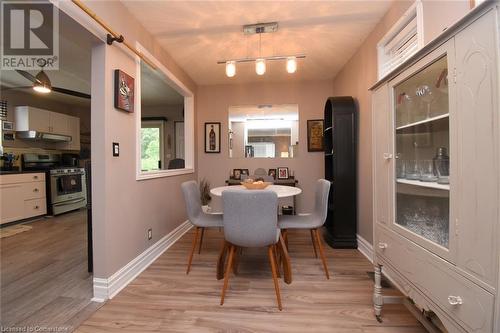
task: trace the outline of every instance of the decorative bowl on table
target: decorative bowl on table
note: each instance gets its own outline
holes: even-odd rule
[[[250,190],[257,190],[264,189],[268,186],[271,185],[271,182],[257,181],[253,181],[253,179],[248,179],[240,183],[247,189]]]

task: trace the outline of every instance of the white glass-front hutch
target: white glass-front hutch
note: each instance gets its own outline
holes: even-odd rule
[[[373,303],[375,315],[380,320],[385,299],[381,285],[381,274],[386,275],[403,294],[413,301],[408,303],[435,320],[450,332],[500,332],[500,240],[500,107],[499,62],[500,52],[499,3],[485,3],[455,26],[449,29],[372,88],[373,126],[374,265],[375,279]]]

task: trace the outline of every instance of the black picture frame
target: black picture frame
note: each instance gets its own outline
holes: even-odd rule
[[[273,177],[273,179],[276,179],[277,172],[278,171],[274,168],[268,170],[268,175]]]
[[[206,122],[205,125],[205,153],[220,153],[221,151],[221,146],[220,148],[221,140],[221,123],[219,122]],[[214,142],[212,145],[210,134],[211,136],[212,129],[214,133]]]
[[[232,178],[236,180],[241,180],[241,169],[233,169]]]
[[[246,145],[245,148],[245,158],[255,157],[254,156],[254,147],[251,145]]]
[[[307,121],[307,144],[308,152],[324,152],[324,119],[312,119]]]
[[[276,170],[276,175],[277,179],[289,179],[289,172],[288,167],[278,167]]]

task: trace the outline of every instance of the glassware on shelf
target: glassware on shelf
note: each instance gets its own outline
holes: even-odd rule
[[[396,115],[396,120],[397,118],[396,125],[397,127],[406,125],[414,120],[410,118],[411,112],[414,106],[413,99],[411,96],[404,92],[402,92],[397,96]]]
[[[418,162],[417,160],[407,160],[405,164],[405,171],[406,179],[411,180],[420,180],[420,171],[419,167]]]
[[[433,160],[421,160],[420,162],[419,160],[420,170],[420,175],[419,180],[425,182],[436,182],[438,178],[434,173],[434,171]]]
[[[416,96],[420,97],[422,102],[424,103],[426,107],[425,110],[425,114],[420,116],[424,119],[421,120],[431,118],[431,105],[434,101],[436,99],[436,95],[429,85],[422,85],[418,87],[417,86],[416,93],[415,91]]]
[[[440,184],[449,184],[449,158],[446,147],[438,147],[436,153],[436,155],[433,159],[434,171],[438,178],[437,181]]]
[[[406,161],[402,160],[401,158],[401,154],[396,154],[396,176],[398,179],[402,179],[406,178]]]

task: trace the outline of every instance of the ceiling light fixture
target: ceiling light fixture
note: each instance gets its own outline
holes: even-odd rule
[[[229,77],[234,77],[236,73],[236,66],[235,61],[227,61],[226,64],[226,75]]]
[[[261,75],[265,74],[266,70],[266,66],[265,59],[261,58],[257,59],[256,59],[255,63],[255,67],[256,73],[257,75]]]
[[[50,80],[43,70],[43,69],[35,76],[36,80],[33,84],[33,88],[36,92],[43,93],[50,93],[52,90],[52,88]]]
[[[253,58],[248,57],[246,58],[222,60],[217,62],[217,64],[226,64],[226,76],[230,77],[234,77],[236,73],[236,63],[253,62],[255,63],[255,70],[257,75],[264,75],[266,71],[266,62],[269,61],[286,60],[286,71],[291,74],[295,73],[297,70],[297,59],[303,59],[307,56],[303,54],[276,56],[262,56],[261,47],[261,39],[263,33],[272,33],[278,30],[278,22],[272,22],[268,23],[262,23],[249,25],[245,25],[243,28],[244,35],[259,34],[259,57]]]
[[[286,63],[286,69],[288,73],[292,74],[296,72],[297,68],[297,62],[295,57],[293,56],[289,57],[288,56]]]

